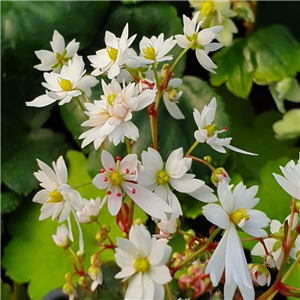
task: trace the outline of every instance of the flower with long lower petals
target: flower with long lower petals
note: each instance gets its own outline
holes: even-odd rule
[[[272,254],[276,266],[278,270],[281,265],[284,254],[283,248],[284,232],[284,224],[282,224],[277,220],[273,220],[270,224],[270,230],[273,237],[271,238],[264,239],[264,243],[267,249],[268,254],[265,252],[265,248],[261,243],[257,243],[254,247],[251,252],[252,255],[264,257]],[[300,237],[298,236],[289,254],[292,258],[296,260],[297,253],[300,249]],[[298,214],[295,214],[292,229],[295,228],[299,220]],[[290,215],[286,219],[289,224],[290,222]]]
[[[106,48],[97,51],[95,55],[88,56],[88,59],[91,61],[92,65],[95,69],[92,73],[92,75],[97,76],[107,72],[107,77],[111,79],[117,76],[120,72],[121,67],[127,62],[128,56],[128,49],[134,40],[136,35],[133,36],[128,39],[128,24],[126,24],[123,30],[121,37],[117,38],[112,32],[106,31],[105,36],[105,40]]]
[[[213,204],[209,204],[203,207],[203,215],[212,223],[226,230],[221,240],[209,261],[205,273],[209,274],[213,285],[217,287],[225,267],[225,276],[224,299],[232,299],[235,291],[238,286],[244,299],[250,300],[254,298],[254,290],[242,245],[237,232],[236,225],[240,229],[253,236],[258,237],[266,237],[267,233],[262,229],[268,226],[270,220],[263,212],[252,209],[259,201],[255,196],[259,187],[255,186],[247,189],[243,183],[239,183],[231,192],[233,185],[228,185],[227,181],[220,181],[218,187],[218,194],[221,205]]]
[[[142,164],[144,168],[139,174],[138,178],[138,182],[156,194],[173,208],[173,213],[177,219],[182,213],[181,206],[176,196],[172,191],[174,189],[182,193],[186,193],[199,200],[206,202],[212,202],[217,201],[212,189],[205,185],[203,181],[194,178],[195,174],[186,174],[191,167],[192,159],[183,156],[183,149],[181,148],[174,150],[168,158],[165,165],[159,153],[154,149],[149,147],[147,151],[143,151],[142,156]]]
[[[284,176],[284,177],[280,175],[276,174],[273,173],[274,176],[279,185],[290,195],[296,199],[300,200],[300,152],[299,154],[299,159],[297,165],[292,159],[291,161],[287,163],[285,167],[280,167],[281,170]]]
[[[164,285],[172,279],[170,275],[169,270],[165,264],[171,254],[172,248],[165,243],[160,243],[155,237],[151,238],[149,231],[142,225],[138,225],[132,226],[129,233],[129,240],[120,238],[117,238],[117,245],[115,257],[117,264],[123,269],[118,273],[116,274],[115,278],[119,279],[123,278],[124,281],[132,277],[127,289],[125,297],[125,300],[134,299],[145,299],[149,300],[154,299],[164,299]]]
[[[107,136],[114,145],[118,145],[120,142],[124,142],[125,137],[136,141],[139,136],[139,132],[138,129],[131,120],[132,118],[133,112],[141,110],[146,107],[154,101],[156,90],[151,90],[149,89],[139,93],[138,87],[133,83],[128,84],[127,87],[124,83],[123,90],[117,81],[114,78],[108,86],[103,80],[102,85],[104,93],[101,97],[101,101],[95,101],[94,104],[88,103],[85,105],[87,109],[86,113],[89,118],[90,119],[81,124],[85,127],[94,127],[80,135],[79,139],[84,139],[82,146],[83,147],[94,141],[95,149],[98,149]]]
[[[43,50],[35,51],[36,56],[41,60],[41,64],[36,65],[33,67],[41,71],[52,71],[59,73],[62,67],[67,64],[70,59],[75,55],[79,48],[79,43],[74,41],[75,39],[70,42],[66,47],[65,45],[65,41],[62,35],[56,30],[54,30],[52,41],[50,43],[53,52],[47,50]]]
[[[69,231],[65,224],[61,225],[63,226],[58,226],[57,228],[56,235],[52,235],[52,237],[55,243],[58,247],[62,247],[62,248],[66,249],[70,246],[71,242],[69,235]]]
[[[26,106],[43,107],[49,105],[59,100],[59,105],[62,105],[71,101],[75,97],[86,95],[87,97],[91,97],[91,87],[94,87],[99,81],[92,76],[83,76],[86,71],[84,68],[84,63],[82,58],[76,54],[72,59],[68,61],[68,65],[64,65],[60,73],[44,73],[44,77],[46,81],[41,84],[47,89],[45,94],[40,96],[36,98],[30,102],[26,102]]]
[[[144,211],[151,216],[160,219],[167,219],[166,213],[172,213],[172,208],[156,195],[137,183],[137,179],[140,166],[136,154],[128,154],[122,161],[118,156],[116,162],[110,153],[104,150],[101,152],[101,159],[103,167],[101,171],[93,180],[94,185],[101,190],[107,190],[107,194],[108,210],[112,215],[116,215],[120,210],[123,200],[126,196],[126,194]]]
[[[71,212],[73,214],[79,229],[79,234],[80,252],[83,252],[83,240],[81,228],[76,215],[76,211],[81,211],[84,205],[81,195],[69,185],[67,184],[68,176],[68,172],[63,158],[61,155],[55,164],[53,161],[53,171],[48,165],[41,161],[37,160],[40,170],[34,173],[34,175],[40,183],[40,186],[44,188],[34,196],[33,201],[42,204],[41,213],[38,220],[43,220],[52,216],[53,221],[56,217],[60,223],[67,219],[69,227],[69,236],[71,241],[73,241],[73,237],[71,227],[70,216]]]
[[[215,96],[209,104],[204,106],[201,113],[195,108],[193,114],[198,130],[195,131],[194,136],[197,141],[201,143],[205,142],[209,145],[215,150],[222,153],[226,152],[225,148],[244,154],[253,155],[258,155],[253,153],[242,150],[231,145],[230,144],[232,138],[219,138],[217,134],[222,132],[227,131],[227,127],[220,131],[216,131],[216,125],[214,122],[216,112],[217,104]]]
[[[211,51],[215,51],[221,48],[223,45],[219,43],[212,43],[212,41],[218,37],[219,33],[223,28],[223,26],[215,26],[205,29],[204,29],[199,32],[200,28],[200,23],[197,24],[199,13],[198,11],[192,19],[192,20],[183,15],[183,20],[184,28],[183,26],[184,35],[176,35],[177,44],[183,49],[190,48],[196,52],[196,56],[198,61],[202,67],[212,73],[216,73],[213,69],[218,68],[209,57],[208,54]]]
[[[105,202],[106,201],[101,201],[100,197],[97,197],[95,200],[93,199],[88,200],[83,198],[84,206],[82,210],[81,211],[77,211],[77,216],[80,223],[90,223],[94,221],[98,218],[100,211],[103,206]]]
[[[172,55],[167,55],[172,49],[176,44],[176,40],[173,40],[173,36],[164,41],[164,35],[162,32],[158,37],[152,36],[150,39],[146,37],[143,37],[139,44],[141,55],[143,58],[144,63],[148,64],[152,64],[156,62],[161,62],[174,59]]]
[[[173,118],[178,119],[182,119],[186,118],[184,116],[178,107],[177,104],[182,94],[182,91],[177,92],[176,89],[178,87],[182,84],[182,79],[178,78],[174,78],[170,80],[167,88],[163,95],[163,97],[164,103],[168,111]]]

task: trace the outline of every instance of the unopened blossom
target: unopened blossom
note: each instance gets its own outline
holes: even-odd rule
[[[273,173],[274,176],[279,185],[290,195],[296,199],[300,200],[300,154],[299,152],[299,157],[297,165],[292,159],[291,161],[287,163],[285,167],[280,167],[281,170],[284,176],[284,177],[280,175],[276,174]]]
[[[69,185],[67,184],[68,176],[68,172],[63,158],[61,155],[55,164],[53,161],[53,169],[43,162],[37,159],[38,164],[41,170],[33,174],[41,184],[39,185],[45,189],[40,191],[34,196],[33,201],[42,204],[41,213],[38,220],[43,220],[52,216],[52,221],[57,218],[60,223],[67,219],[69,227],[69,236],[71,241],[73,241],[73,237],[71,227],[70,214],[73,214],[79,229],[79,240],[80,252],[83,252],[83,238],[81,228],[76,215],[75,211],[81,211],[84,205],[80,194]]]
[[[62,105],[71,101],[72,98],[86,95],[87,97],[91,97],[91,87],[94,87],[99,81],[92,76],[84,76],[86,71],[82,57],[76,54],[72,59],[68,61],[68,64],[63,66],[60,73],[44,73],[44,77],[46,81],[41,84],[47,89],[45,94],[40,96],[36,98],[30,102],[26,102],[26,106],[43,107],[49,105],[59,100],[59,105]]]
[[[169,219],[165,220],[159,220],[161,221],[157,223],[157,226],[160,230],[159,234],[155,234],[152,236],[155,236],[161,242],[166,242],[166,243],[172,238],[179,228],[178,222],[180,222],[175,216],[174,214],[171,214],[171,216]]]
[[[71,240],[69,236],[69,230],[64,223],[62,226],[58,226],[57,229],[56,234],[54,235],[52,235],[52,237],[55,243],[58,247],[62,247],[62,248],[66,249],[70,246],[71,242]]]
[[[105,36],[105,40],[106,48],[97,51],[95,55],[88,56],[88,59],[91,61],[92,65],[95,69],[92,73],[92,75],[97,76],[102,74],[107,73],[108,78],[111,79],[115,77],[119,74],[122,67],[127,61],[128,57],[128,50],[130,46],[135,39],[136,35],[128,38],[128,22],[124,28],[121,37],[117,38],[112,32],[106,31]]]
[[[270,224],[270,230],[273,237],[264,239],[264,243],[267,249],[268,255],[272,255],[276,266],[278,270],[281,265],[284,254],[282,242],[283,244],[284,237],[284,224],[282,224],[277,220],[273,220]],[[252,255],[264,257],[267,256],[265,249],[259,241],[254,247],[251,252]],[[298,251],[300,251],[300,237],[298,236],[289,254],[292,258],[296,260],[296,256]],[[298,214],[295,214],[292,229],[295,228],[299,220]],[[290,215],[286,219],[290,224]]]
[[[116,215],[120,210],[123,200],[127,195],[143,210],[152,217],[160,219],[167,219],[166,213],[172,213],[172,208],[168,205],[159,197],[137,183],[137,179],[140,166],[136,154],[129,154],[123,159],[117,158],[116,162],[110,153],[104,150],[101,152],[101,160],[103,167],[100,173],[93,180],[94,185],[101,190],[107,190],[107,196],[108,210],[112,215]]]
[[[94,200],[95,199],[86,200],[88,199],[83,199],[84,205],[83,209],[81,211],[77,211],[77,216],[80,223],[89,223],[94,221],[97,219],[101,209],[105,202],[103,201],[101,201],[100,197],[98,197]]]
[[[90,276],[93,281],[91,285],[91,290],[94,291],[95,291],[98,285],[102,285],[103,281],[103,275],[101,267],[91,266],[88,271],[89,276]]]
[[[268,286],[270,285],[271,279],[271,275],[269,271],[266,266],[262,265],[255,264],[251,266],[250,270],[250,274],[252,279],[254,283],[256,283],[261,286],[267,285]]]
[[[237,33],[238,31],[237,27],[231,19],[237,15],[231,8],[232,3],[228,0],[216,1],[209,1],[189,0],[190,4],[197,10],[200,10],[200,15],[199,13],[198,21],[202,23],[203,28],[208,28],[212,26],[220,25],[224,28],[219,32],[219,36],[217,38],[218,41],[228,47],[232,43],[233,37],[233,33]]]
[[[169,270],[165,264],[171,254],[172,248],[165,243],[160,243],[154,236],[152,239],[150,234],[143,224],[131,226],[129,234],[129,240],[120,238],[117,238],[117,245],[115,257],[117,263],[121,268],[120,272],[116,274],[115,278],[126,280],[132,277],[125,294],[125,300],[138,299],[156,300],[160,299],[164,299],[164,289],[163,285],[172,280]]]
[[[202,67],[212,73],[217,73],[212,69],[216,69],[217,67],[209,57],[208,54],[211,51],[215,51],[221,48],[223,45],[219,43],[212,43],[212,40],[218,38],[219,32],[224,28],[221,26],[215,26],[205,29],[204,29],[199,32],[201,24],[197,22],[199,15],[198,11],[192,19],[192,20],[183,15],[183,20],[184,28],[183,26],[184,35],[176,35],[177,44],[183,49],[190,48],[196,52],[196,56],[198,61]]]
[[[177,92],[176,89],[178,87],[182,84],[182,79],[178,78],[174,78],[169,81],[169,83],[168,88],[164,91],[163,97],[164,103],[168,111],[173,118],[178,119],[183,119],[185,118],[181,111],[180,110],[177,105],[182,94],[182,91]]]
[[[217,105],[216,98],[214,97],[209,104],[204,106],[201,113],[195,108],[193,114],[198,130],[195,131],[194,136],[197,141],[201,143],[206,143],[211,146],[214,150],[222,153],[226,152],[225,148],[244,154],[253,155],[258,155],[253,153],[245,151],[230,145],[232,138],[219,138],[217,134],[227,131],[227,127],[220,131],[216,130],[216,124],[214,123]]]
[[[41,71],[52,71],[59,73],[62,67],[67,64],[70,59],[75,55],[79,48],[79,43],[74,39],[65,47],[65,41],[62,35],[56,30],[54,30],[52,41],[50,43],[53,52],[48,50],[43,50],[35,51],[36,56],[41,60],[41,64],[36,65],[33,67]]]
[[[150,39],[144,36],[140,42],[139,46],[141,54],[142,58],[143,57],[142,61],[147,64],[152,64],[156,62],[161,62],[174,59],[172,55],[167,55],[173,48],[176,44],[176,40],[173,40],[173,36],[169,38],[166,40],[164,40],[164,35],[162,32],[158,37],[152,36]]]
[[[140,93],[137,87],[134,83],[131,83],[122,87],[114,78],[108,86],[103,80],[102,83],[102,87],[105,94],[101,96],[101,100],[86,104],[86,115],[90,118],[81,125],[84,127],[93,127],[79,136],[79,139],[84,139],[81,147],[84,147],[93,141],[95,149],[98,149],[107,136],[114,145],[118,145],[120,142],[124,142],[124,138],[126,137],[135,141],[139,138],[139,131],[135,124],[131,121],[133,114],[133,112],[142,110],[154,101],[156,90],[147,90]]]
[[[236,225],[240,229],[253,236],[258,237],[266,237],[267,233],[262,228],[267,227],[270,220],[263,212],[252,209],[259,201],[255,196],[259,187],[253,186],[248,189],[243,183],[239,183],[231,192],[233,185],[228,185],[227,181],[220,181],[218,188],[218,196],[222,206],[215,204],[209,204],[203,207],[203,215],[212,223],[225,230],[225,232],[216,249],[210,259],[206,269],[205,273],[210,275],[213,286],[217,286],[221,278],[224,268],[225,273],[224,299],[232,299],[236,288],[239,287],[243,298],[249,300],[254,299],[254,290],[243,248],[237,232]]]
[[[228,183],[230,183],[231,179],[228,174],[226,170],[222,167],[220,167],[216,169],[212,172],[211,179],[212,182],[217,188],[220,181],[224,180]]]
[[[182,209],[177,197],[172,191],[174,189],[179,192],[188,194],[198,200],[205,202],[212,202],[217,201],[212,189],[205,185],[205,184],[202,180],[196,179],[194,174],[186,174],[191,167],[192,159],[183,156],[183,149],[181,148],[175,150],[171,153],[166,162],[165,165],[158,151],[150,147],[149,146],[148,151],[143,151],[142,156],[142,164],[144,168],[139,174],[138,181],[143,186],[152,191],[172,207],[174,216],[177,218],[182,214]]]

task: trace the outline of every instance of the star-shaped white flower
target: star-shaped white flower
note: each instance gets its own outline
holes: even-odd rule
[[[284,235],[284,224],[282,224],[277,220],[273,220],[270,224],[270,230],[273,237],[265,239],[264,240],[265,245],[270,255],[272,255],[276,266],[278,270],[281,265],[284,254],[282,246]],[[263,246],[259,241],[254,247],[251,252],[252,255],[259,256],[263,257],[267,255]],[[300,237],[298,236],[296,240],[294,245],[289,254],[292,258],[296,260],[296,255],[300,248]],[[292,229],[295,228],[299,220],[298,214],[295,214]],[[286,219],[290,224],[290,215]]]
[[[163,97],[164,103],[168,111],[173,118],[178,119],[182,119],[186,118],[184,116],[178,107],[177,104],[182,94],[182,91],[177,92],[176,89],[178,87],[182,84],[182,79],[178,78],[174,78],[169,81],[169,83],[168,87],[166,90],[163,95]]]
[[[119,83],[114,78],[108,86],[103,80],[102,85],[104,93],[101,97],[102,100],[93,102],[95,104],[89,103],[85,105],[88,111],[86,113],[90,118],[81,125],[85,127],[94,127],[80,135],[79,139],[84,139],[82,146],[83,147],[94,141],[95,149],[98,149],[107,136],[110,142],[117,146],[120,142],[124,142],[124,138],[126,137],[135,141],[138,139],[139,135],[138,129],[131,120],[133,112],[141,110],[149,105],[154,101],[156,90],[147,90],[140,93],[137,86],[133,83],[129,84],[122,89]]]
[[[101,161],[104,169],[93,179],[93,184],[101,190],[107,190],[108,211],[113,215],[116,215],[119,211],[121,207],[123,199],[128,195],[139,207],[152,217],[160,219],[167,219],[166,213],[172,213],[172,208],[156,195],[137,183],[137,179],[139,170],[139,162],[136,154],[129,154],[122,160],[118,157],[116,162],[110,153],[104,150],[101,152]]]
[[[290,195],[296,199],[300,200],[300,151],[299,154],[299,159],[297,165],[292,159],[291,161],[287,163],[285,167],[280,167],[281,170],[284,176],[284,177],[280,175],[272,173],[280,186]]]
[[[127,289],[125,297],[125,300],[133,299],[140,300],[145,299],[149,300],[164,299],[164,285],[172,279],[170,275],[169,270],[165,264],[171,254],[172,248],[165,243],[158,242],[155,237],[151,238],[149,231],[142,225],[138,225],[132,226],[129,233],[129,240],[120,238],[117,238],[117,245],[115,257],[117,263],[122,269],[115,277],[124,281],[132,277]]]
[[[69,236],[72,242],[73,238],[71,227],[70,217],[71,211],[79,228],[80,250],[81,253],[83,250],[83,240],[81,228],[76,215],[76,211],[81,211],[84,205],[81,195],[69,185],[67,184],[68,176],[68,172],[63,158],[61,155],[55,164],[53,161],[53,171],[48,165],[41,161],[37,160],[40,170],[34,173],[34,175],[40,183],[40,186],[44,188],[44,189],[40,191],[34,196],[33,201],[42,204],[41,213],[38,220],[43,220],[52,216],[52,222],[56,217],[60,223],[67,219],[69,227]]]
[[[140,57],[136,57],[137,61],[141,60],[146,64],[152,64],[156,62],[161,62],[174,59],[172,55],[165,55],[167,54],[171,51],[176,44],[176,40],[173,40],[173,36],[164,41],[164,35],[162,32],[158,37],[152,36],[150,39],[144,36],[140,42],[139,46],[140,48],[141,55],[143,59]]]
[[[205,29],[204,29],[199,32],[200,28],[200,23],[197,24],[199,13],[198,11],[191,20],[184,15],[183,16],[183,20],[184,28],[183,26],[184,35],[177,35],[175,36],[177,43],[180,47],[185,49],[189,47],[196,52],[196,56],[198,61],[202,67],[212,73],[216,73],[213,69],[218,68],[209,57],[208,54],[211,51],[215,51],[221,48],[223,45],[219,43],[212,43],[212,40],[217,39],[219,32],[224,28],[221,26],[215,26]]]
[[[91,95],[91,87],[94,87],[99,81],[92,76],[83,76],[86,71],[84,68],[84,63],[82,58],[76,54],[70,61],[69,59],[68,65],[64,65],[60,73],[44,73],[44,78],[47,81],[41,84],[47,89],[45,95],[41,95],[30,102],[26,102],[26,106],[43,107],[49,105],[59,100],[59,105],[62,105],[71,101],[73,97],[77,97],[86,94],[89,98]]]
[[[52,71],[59,73],[62,67],[67,64],[70,59],[75,55],[79,48],[79,43],[72,40],[65,48],[65,41],[62,35],[56,30],[54,30],[52,41],[50,43],[53,52],[47,50],[43,50],[35,51],[36,56],[41,60],[41,64],[35,66],[33,67],[41,71]]]
[[[173,213],[177,219],[182,213],[181,206],[175,194],[170,190],[173,189],[182,193],[186,193],[200,201],[211,202],[217,201],[212,189],[205,185],[203,181],[194,178],[195,174],[186,174],[191,167],[192,162],[192,158],[183,157],[183,149],[180,148],[173,151],[168,158],[165,166],[159,152],[149,146],[148,151],[143,151],[142,156],[142,164],[144,168],[139,174],[138,178],[138,182],[156,194],[173,208]]]
[[[214,122],[216,112],[217,104],[215,96],[209,104],[204,106],[201,113],[195,108],[193,114],[198,130],[195,131],[194,136],[197,141],[201,143],[205,142],[209,145],[215,150],[222,153],[226,152],[225,148],[244,154],[253,155],[258,155],[253,153],[245,151],[230,145],[232,138],[218,138],[217,134],[228,130],[226,126],[223,130],[217,131],[216,129],[216,125]]]
[[[226,231],[209,261],[205,273],[209,274],[213,285],[217,287],[225,267],[225,276],[224,299],[232,299],[235,291],[238,286],[244,299],[250,300],[254,298],[254,290],[242,245],[236,230],[236,226],[252,236],[259,237],[266,237],[267,233],[262,229],[268,226],[270,220],[263,212],[252,209],[259,202],[259,198],[254,198],[259,187],[255,186],[248,189],[241,182],[231,191],[232,186],[223,180],[218,184],[218,194],[221,205],[213,204],[209,204],[203,207],[203,215],[212,223],[218,226]]]
[[[92,75],[97,76],[107,72],[108,79],[111,79],[117,76],[120,72],[121,67],[127,62],[128,56],[128,50],[135,38],[136,34],[128,39],[128,24],[126,24],[123,30],[121,37],[117,38],[112,32],[106,31],[105,36],[105,40],[106,48],[97,51],[95,55],[88,56],[88,58],[91,62],[93,67],[96,68],[92,73]]]

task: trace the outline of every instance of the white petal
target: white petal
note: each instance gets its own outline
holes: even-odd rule
[[[105,170],[110,170],[110,168],[113,168],[113,170],[115,166],[115,162],[113,157],[110,153],[105,150],[103,150],[101,154],[101,161],[103,166]]]
[[[203,214],[207,219],[207,220],[216,225],[224,229],[228,228],[230,223],[230,221],[229,217],[227,213],[220,205],[214,204],[209,204],[203,207]]]
[[[172,278],[170,275],[170,273],[168,267],[164,265],[157,265],[155,266],[151,266],[149,271],[149,275],[152,279],[154,281],[160,284],[165,284],[173,279]]]
[[[138,300],[142,299],[143,292],[142,279],[142,272],[141,274],[140,272],[136,274],[130,282],[125,295],[125,299],[123,300],[131,300],[135,299]]]
[[[216,73],[213,69],[217,68],[217,67],[205,52],[206,51],[202,50],[196,49],[196,56],[198,61],[202,67],[210,72],[215,74]]]
[[[53,103],[57,100],[52,98],[51,98],[47,95],[42,95],[36,98],[32,101],[30,102],[26,102],[27,107],[28,106],[37,107],[44,107]]]
[[[218,201],[217,197],[212,193],[215,192],[211,188],[204,184],[203,186],[196,190],[192,192],[188,193],[191,196],[196,199],[206,203],[216,202]]]
[[[149,232],[145,228],[143,224],[139,225],[136,225],[132,227],[129,233],[129,238],[131,242],[135,245],[138,250],[140,256],[145,258],[148,254],[150,250],[151,244],[151,236]]]
[[[172,249],[169,245],[155,241],[152,245],[150,252],[148,256],[149,263],[153,266],[156,265],[160,265],[165,264],[170,256]]]
[[[170,101],[169,98],[168,93],[164,93],[163,97],[164,103],[168,111],[173,118],[178,119],[185,119],[185,117],[180,110],[177,105],[177,103]]]
[[[295,186],[285,178],[280,175],[273,173],[273,175],[278,183],[288,194],[297,199],[300,200],[300,187],[296,188],[298,187]]]

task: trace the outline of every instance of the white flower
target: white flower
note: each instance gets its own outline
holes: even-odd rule
[[[297,165],[292,159],[291,161],[287,163],[285,167],[280,167],[281,170],[284,176],[278,175],[273,173],[274,176],[278,183],[288,194],[297,199],[300,200],[300,151],[299,153],[299,159]]]
[[[267,286],[269,286],[271,281],[271,275],[269,271],[265,265],[258,265],[256,264],[252,266],[250,270],[250,273],[252,280],[261,286],[263,286],[267,284]]]
[[[220,167],[216,169],[212,172],[211,179],[212,182],[217,188],[220,181],[224,180],[228,183],[230,183],[231,179],[228,174],[226,170],[222,167]]]
[[[91,266],[88,271],[89,276],[90,276],[93,281],[91,285],[91,290],[94,291],[95,291],[98,285],[102,285],[103,281],[103,275],[102,270],[100,266]]]
[[[38,181],[40,181],[40,186],[44,188],[44,189],[40,191],[34,196],[33,201],[42,204],[41,213],[38,220],[43,220],[51,216],[52,216],[52,222],[56,217],[60,223],[67,219],[69,227],[69,236],[71,241],[73,241],[73,237],[71,228],[70,215],[71,211],[73,214],[79,229],[79,236],[80,252],[83,252],[83,241],[82,232],[75,211],[81,211],[84,205],[80,194],[69,185],[67,184],[68,176],[68,172],[63,158],[61,155],[55,164],[53,161],[53,170],[43,162],[39,160],[37,160],[40,170],[34,174]]]
[[[54,30],[52,41],[50,43],[53,52],[47,50],[43,50],[35,51],[36,56],[41,60],[41,64],[35,66],[33,67],[41,71],[49,71],[53,70],[54,72],[59,73],[62,67],[67,64],[70,59],[75,55],[79,48],[79,43],[72,40],[65,48],[65,41],[62,35],[58,31]]]
[[[138,175],[139,162],[136,154],[129,154],[122,160],[118,157],[116,162],[110,153],[104,150],[101,152],[101,159],[103,167],[100,174],[98,174],[93,180],[94,185],[101,190],[107,190],[108,211],[113,215],[116,215],[119,211],[121,207],[123,199],[127,194],[140,208],[153,217],[161,219],[167,219],[166,213],[171,213],[172,209],[160,198],[145,188],[136,183]]]
[[[207,54],[211,51],[215,51],[221,48],[223,45],[219,43],[212,43],[212,40],[217,38],[219,32],[224,28],[221,26],[214,26],[210,28],[204,29],[199,32],[200,28],[200,22],[197,26],[197,20],[200,12],[197,12],[192,20],[183,15],[183,19],[184,27],[183,26],[184,35],[176,35],[175,37],[179,46],[184,49],[189,47],[196,51],[196,56],[198,61],[202,67],[212,73],[216,73],[213,69],[218,68],[212,61]]]
[[[41,95],[30,102],[26,102],[27,106],[43,107],[58,101],[60,106],[71,101],[73,97],[77,97],[86,94],[89,98],[91,95],[91,87],[94,87],[99,81],[92,76],[83,76],[86,71],[84,68],[84,63],[82,58],[76,54],[70,61],[69,59],[68,65],[64,65],[60,73],[44,73],[44,78],[47,81],[41,84],[47,89],[45,95]]]
[[[218,195],[222,206],[215,204],[209,204],[203,207],[203,214],[210,222],[226,230],[221,240],[209,261],[205,273],[209,274],[213,285],[217,286],[225,267],[225,276],[224,299],[232,299],[237,286],[238,286],[244,299],[250,300],[254,298],[254,291],[245,256],[236,228],[236,225],[245,232],[256,237],[266,237],[267,233],[262,228],[266,228],[270,220],[264,213],[257,210],[251,209],[259,202],[259,198],[254,198],[259,187],[255,186],[248,189],[241,182],[231,192],[232,185],[229,186],[226,181],[220,181],[218,188]]]
[[[115,257],[117,264],[123,269],[114,278],[124,278],[123,282],[133,276],[126,291],[125,300],[138,299],[145,299],[149,300],[153,299],[157,300],[164,299],[164,289],[163,285],[172,280],[168,269],[165,265],[171,253],[172,248],[166,244],[158,242],[154,237],[151,240],[151,235],[146,229],[143,224],[132,226],[129,233],[129,240],[125,239],[117,238],[117,245]]]
[[[216,131],[216,125],[214,122],[217,105],[216,100],[214,96],[209,104],[204,106],[201,113],[195,108],[193,114],[198,130],[195,131],[194,136],[197,141],[201,143],[205,142],[209,145],[216,151],[223,153],[227,152],[224,147],[225,147],[231,150],[244,154],[252,155],[256,155],[258,154],[251,153],[237,148],[231,145],[230,144],[232,138],[218,138],[217,134],[222,132],[227,131],[227,127],[220,131]]]
[[[95,199],[88,200],[83,198],[84,206],[82,210],[83,211],[77,211],[77,216],[80,223],[88,223],[92,222],[97,219],[101,209],[105,202],[100,200],[100,197],[98,197],[94,200]]]
[[[171,216],[169,220],[161,220],[161,221],[157,223],[157,226],[160,230],[159,234],[154,234],[153,236],[157,238],[159,242],[165,242],[167,243],[173,236],[177,231],[178,229],[178,224],[177,219],[174,214],[171,214]]]
[[[173,151],[168,158],[165,165],[159,153],[153,148],[149,147],[148,152],[144,151],[141,156],[144,169],[139,173],[138,182],[156,194],[173,208],[173,213],[177,219],[182,213],[181,206],[175,194],[170,189],[174,189],[179,192],[186,193],[200,201],[211,202],[217,201],[217,199],[213,193],[213,190],[206,186],[204,182],[198,179],[194,179],[195,175],[185,173],[191,168],[192,158],[183,157],[183,149],[180,148]]]
[[[273,237],[271,238],[264,239],[264,242],[269,254],[273,256],[277,269],[279,269],[281,265],[284,254],[282,246],[282,243],[284,235],[284,230],[283,225],[277,220],[273,220],[270,224],[270,230]],[[263,246],[259,241],[254,247],[251,252],[252,255],[259,256],[263,257],[267,255]],[[292,258],[296,260],[296,255],[300,248],[300,237],[298,236],[296,240],[294,245],[289,254]],[[298,214],[295,214],[292,229],[295,228],[299,220]],[[290,215],[286,219],[290,223]]]
[[[168,88],[166,90],[163,95],[163,97],[164,103],[168,111],[173,118],[178,119],[182,119],[186,118],[184,116],[178,107],[177,104],[182,94],[182,92],[183,91],[177,92],[175,88],[179,87],[182,83],[182,79],[176,78],[172,78],[169,82]]]
[[[71,242],[69,235],[69,231],[65,224],[61,225],[63,226],[58,226],[57,229],[56,235],[52,235],[52,237],[56,245],[65,249],[66,249],[70,246]]]
[[[147,64],[152,64],[156,62],[161,62],[174,59],[172,55],[167,55],[165,54],[169,53],[176,44],[176,40],[173,40],[173,36],[168,39],[164,41],[164,35],[162,32],[158,37],[152,36],[151,39],[148,38],[144,36],[140,42],[139,46],[141,54],[144,58],[142,61]],[[139,60],[138,56],[136,59]]]
[[[93,67],[96,68],[92,73],[92,75],[97,76],[106,72],[107,72],[108,78],[112,79],[117,76],[120,72],[120,68],[127,62],[128,56],[128,49],[134,40],[136,35],[133,36],[128,39],[128,24],[126,24],[123,30],[121,37],[117,38],[112,32],[106,31],[105,36],[105,40],[106,48],[97,51],[95,55],[88,56],[88,58],[91,62]]]
[[[124,142],[125,137],[136,141],[139,136],[138,128],[131,122],[133,112],[141,110],[146,107],[154,101],[156,90],[147,90],[139,93],[137,86],[133,83],[129,84],[122,89],[119,83],[114,78],[108,86],[103,80],[102,85],[104,93],[102,100],[93,102],[94,104],[90,103],[84,104],[88,110],[86,113],[89,117],[89,120],[85,121],[81,126],[88,127],[93,127],[79,136],[79,139],[84,139],[82,146],[83,147],[94,141],[95,149],[98,149],[107,136],[110,142],[114,142],[112,143],[117,146],[120,142]]]

